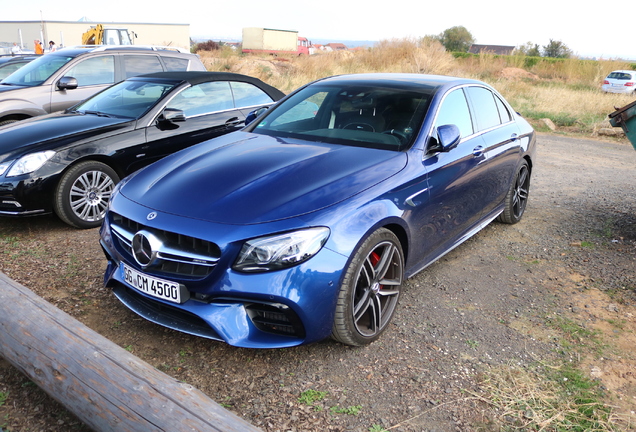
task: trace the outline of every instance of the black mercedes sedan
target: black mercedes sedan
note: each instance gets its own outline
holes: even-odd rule
[[[203,141],[240,129],[249,113],[262,107],[268,107],[283,97],[283,93],[255,78],[238,74],[214,72],[162,72],[133,77],[114,85],[68,110],[18,122],[0,128],[0,216],[29,216],[55,212],[65,223],[78,228],[92,228],[100,225],[104,217],[112,191],[121,178],[174,152]]]

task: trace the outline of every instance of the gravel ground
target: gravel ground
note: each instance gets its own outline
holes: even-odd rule
[[[609,390],[618,412],[636,424],[636,360],[634,355],[636,255],[636,152],[628,144],[540,135],[529,204],[523,222],[511,226],[495,223],[408,281],[393,323],[380,340],[364,348],[350,348],[331,341],[283,350],[253,350],[241,349],[167,330],[142,320],[119,304],[100,284],[105,262],[97,242],[98,231],[74,231],[52,217],[0,221],[1,271],[155,367],[194,386],[264,431],[350,431],[365,432],[376,425],[395,431],[454,431],[497,430],[500,417],[471,395],[480,391],[480,375],[491,367],[509,364],[522,365],[551,358],[560,346],[546,321],[561,315],[587,327],[600,330],[612,346],[611,355],[580,359],[585,368]],[[7,431],[83,431],[88,429],[9,364],[0,359],[0,396],[7,395],[3,406],[0,398],[0,429]],[[309,404],[298,399],[309,389],[324,397]]]

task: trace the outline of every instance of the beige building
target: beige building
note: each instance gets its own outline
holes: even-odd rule
[[[82,45],[82,34],[92,26],[101,24],[105,27],[124,28],[128,30],[131,36],[136,35],[132,42],[136,45],[153,45],[179,47],[185,50],[190,50],[190,25],[186,24],[109,22],[111,23],[103,23],[83,21],[0,21],[0,46],[9,47],[9,52],[14,43],[18,43],[23,49],[33,51],[35,39],[41,40],[46,50],[49,41],[53,40],[59,46],[69,46]]]

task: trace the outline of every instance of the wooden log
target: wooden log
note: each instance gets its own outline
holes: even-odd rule
[[[179,382],[151,366],[74,319],[0,272],[0,355],[7,360],[92,429],[99,431],[224,431],[256,432],[260,430],[226,410],[191,385]]]

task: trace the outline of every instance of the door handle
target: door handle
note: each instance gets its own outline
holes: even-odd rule
[[[513,142],[517,140],[518,136],[516,133],[513,133],[511,136],[511,141]]]
[[[473,150],[473,155],[477,157],[477,156],[481,156],[483,153],[483,148],[481,145],[476,147]]]
[[[238,117],[233,117],[225,122],[225,125],[229,127],[232,126],[236,126],[240,124],[240,121]]]

